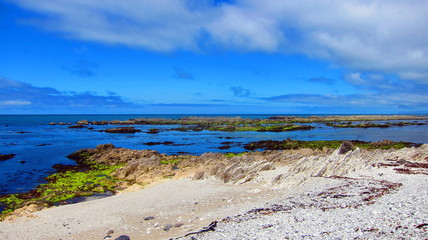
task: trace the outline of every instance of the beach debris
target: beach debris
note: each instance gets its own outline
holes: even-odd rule
[[[215,229],[217,225],[218,222],[216,221],[211,222],[207,227],[205,227],[199,231],[187,233],[187,234],[183,236],[185,237],[189,237],[188,236],[202,233],[211,231],[215,231]]]
[[[417,225],[416,228],[418,229],[428,226],[428,223],[424,223]]]
[[[144,220],[146,221],[155,219],[155,217],[153,216],[147,216],[149,217],[145,217]]]

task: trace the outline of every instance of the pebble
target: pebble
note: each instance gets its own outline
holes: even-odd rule
[[[130,240],[130,237],[126,235],[122,235],[120,236],[114,240]]]
[[[198,239],[202,240],[207,239],[211,240],[230,239],[370,239],[428,239],[428,224],[426,220],[428,216],[426,198],[428,194],[428,179],[426,175],[404,175],[400,174],[383,179],[393,183],[403,183],[401,187],[379,197],[373,197],[373,201],[369,204],[362,199],[362,195],[367,196],[368,190],[385,188],[383,184],[370,177],[358,180],[342,180],[336,184],[338,188],[331,192],[326,194],[327,187],[317,187],[303,194],[281,199],[274,200],[273,204],[284,207],[284,211],[275,211],[271,214],[260,214],[260,212],[248,212],[232,217],[227,221],[220,221],[215,230],[198,234]],[[261,207],[275,209],[275,205],[269,204]],[[182,239],[191,239],[191,236]],[[327,185],[330,189],[331,185]]]
[[[149,216],[144,218],[145,221],[150,220],[152,220],[156,218],[153,216]]]
[[[164,231],[168,231],[174,226],[171,224],[166,224],[163,228]]]
[[[183,223],[178,223],[173,226],[176,228],[180,227],[184,225]]]

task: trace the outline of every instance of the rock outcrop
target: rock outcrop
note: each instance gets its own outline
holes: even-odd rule
[[[15,157],[17,155],[13,154],[3,154],[5,155],[1,154],[0,155],[0,161],[3,161],[11,159]]]
[[[428,161],[427,153],[428,145],[423,145],[418,148],[406,148],[399,150],[367,150],[353,147],[344,143],[342,147],[333,151],[305,149],[281,151],[249,152],[242,155],[229,158],[220,153],[206,153],[200,156],[186,155],[167,155],[151,150],[133,150],[122,148],[118,148],[111,144],[100,145],[93,149],[84,149],[70,155],[70,159],[78,159],[85,155],[87,160],[112,165],[124,165],[113,173],[116,178],[127,180],[131,184],[138,183],[144,185],[172,178],[191,178],[195,180],[207,178],[214,178],[226,183],[241,184],[255,180],[260,181],[259,176],[262,172],[276,169],[280,167],[270,179],[265,181],[271,184],[299,184],[309,177],[324,177],[343,176],[350,172],[375,167],[379,163],[388,159],[419,159],[418,161]]]
[[[137,129],[133,127],[118,127],[116,128],[111,128],[104,130],[102,130],[102,132],[111,133],[130,133],[143,132],[139,129]]]

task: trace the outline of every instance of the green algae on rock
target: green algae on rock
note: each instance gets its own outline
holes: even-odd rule
[[[0,220],[17,209],[32,204],[47,207],[63,203],[67,200],[79,197],[92,195],[95,193],[103,193],[109,191],[114,191],[118,180],[111,176],[114,171],[124,165],[108,165],[88,160],[92,154],[86,152],[82,152],[74,156],[78,165],[76,166],[70,166],[64,165],[63,170],[58,170],[59,172],[46,177],[47,183],[37,186],[37,188],[29,192],[20,194],[11,194],[0,196],[0,202],[4,205],[4,209],[0,214]]]
[[[276,141],[270,140],[260,141],[249,143],[244,146],[245,149],[252,151],[260,149],[265,150],[284,150],[306,148],[314,149],[318,149],[322,150],[324,148],[335,149],[340,147],[343,141],[339,140],[334,140],[326,141],[322,140],[318,141],[303,141],[297,140],[288,139],[281,141]],[[350,142],[357,147],[367,149],[389,149],[393,148],[396,149],[400,149],[406,147],[418,146],[418,144],[411,143],[407,142],[395,142],[387,140],[383,140],[379,142],[367,142],[355,140],[351,141]]]
[[[230,125],[218,126],[214,126],[207,128],[207,130],[214,131],[221,131],[230,132],[241,131],[239,132],[246,131],[269,132],[281,132],[288,131],[305,130],[309,130],[314,128],[314,127],[306,125],[295,125],[287,124],[285,125],[240,125],[236,126]]]

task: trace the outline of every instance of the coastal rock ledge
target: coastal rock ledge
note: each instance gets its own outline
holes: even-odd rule
[[[207,153],[200,156],[185,155],[175,156],[161,154],[156,151],[118,148],[111,144],[100,145],[93,149],[84,149],[68,156],[77,161],[85,160],[104,164],[122,166],[113,172],[113,176],[121,179],[133,189],[136,184],[144,188],[134,192],[124,192],[108,198],[49,209],[32,213],[33,218],[18,218],[13,221],[0,222],[0,239],[100,239],[108,232],[112,240],[124,235],[132,239],[325,239],[426,239],[428,235],[428,208],[426,200],[428,196],[428,145],[399,149],[366,149],[354,148],[346,143],[342,148],[321,150],[305,149],[278,151],[250,152],[239,155],[225,155],[218,153]],[[151,220],[145,220],[149,215]]]

